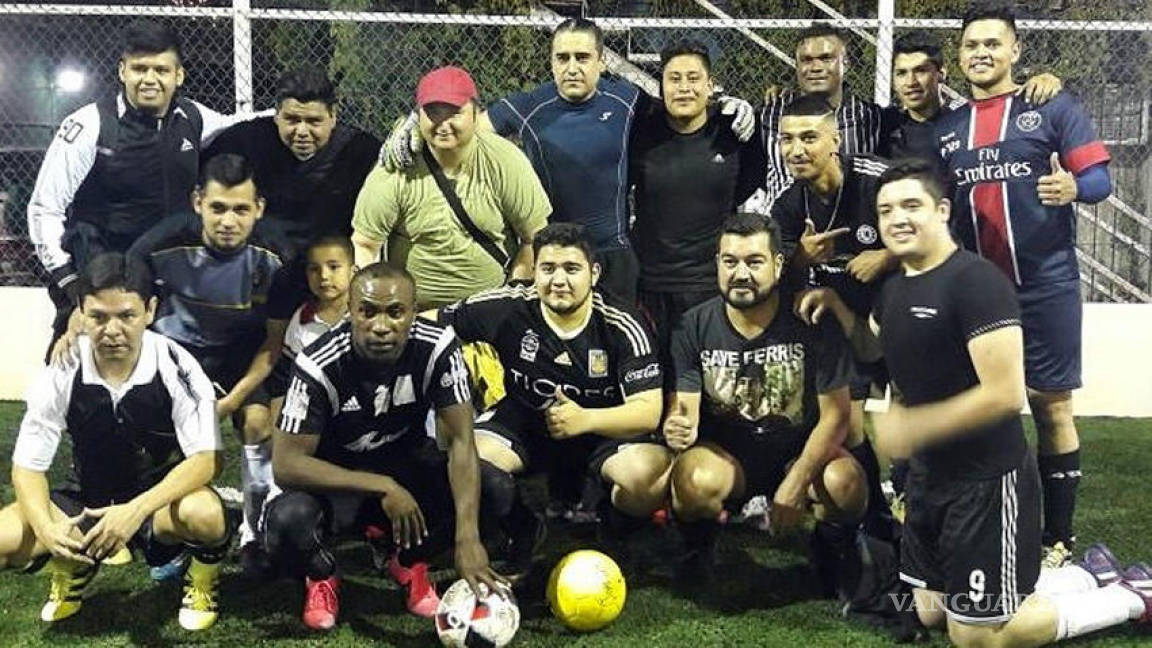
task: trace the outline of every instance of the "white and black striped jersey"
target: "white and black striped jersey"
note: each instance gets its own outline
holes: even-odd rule
[[[840,106],[835,111],[841,141],[840,154],[850,156],[875,153],[880,145],[882,130],[882,107],[845,92]],[[767,173],[762,212],[766,213],[792,183],[793,179],[779,150],[778,139],[780,118],[786,106],[798,96],[795,91],[784,91],[773,101],[765,105],[761,113],[761,136],[767,155]]]
[[[583,408],[601,408],[621,405],[626,396],[662,387],[662,372],[650,332],[635,310],[610,303],[597,291],[591,297],[593,303],[587,323],[575,333],[561,334],[544,318],[542,305],[534,288],[509,286],[482,292],[441,310],[441,322],[451,324],[464,342],[484,341],[494,346],[504,368],[506,394],[528,408],[542,410],[553,404],[558,387]]]
[[[353,346],[351,324],[345,323],[323,335],[296,356],[278,426],[283,433],[320,435],[316,457],[350,469],[371,470],[387,463],[398,448],[424,439],[429,411],[471,402],[468,374],[455,334],[451,328],[417,320],[412,326],[405,348],[396,362],[390,365],[368,362],[357,355]]]
[[[74,476],[86,505],[95,506],[126,502],[159,482],[177,464],[190,455],[222,449],[215,409],[214,389],[195,359],[176,343],[154,332],[144,331],[138,362],[129,380],[116,389],[108,385],[97,372],[91,343],[85,335],[78,338],[78,358],[66,366],[49,366],[30,391],[13,455],[14,465],[44,473],[50,468],[64,431],[68,433],[72,442]]]
[[[863,284],[848,273],[846,267],[849,261],[861,252],[885,248],[879,234],[876,203],[880,175],[888,168],[887,162],[873,156],[842,156],[840,160],[843,180],[840,190],[834,196],[820,197],[803,181],[796,182],[781,195],[773,206],[771,216],[780,226],[783,251],[790,257],[797,247],[807,219],[812,220],[817,231],[821,232],[846,227],[851,231],[835,238],[834,255],[828,261],[812,266],[810,281],[813,285],[825,286],[835,289],[853,311],[862,315],[868,314],[881,281]]]

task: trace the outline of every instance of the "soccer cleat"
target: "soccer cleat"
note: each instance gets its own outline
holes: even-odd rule
[[[156,582],[161,582],[171,580],[175,580],[182,576],[188,564],[189,557],[187,553],[181,552],[168,562],[161,565],[153,566],[149,569],[150,578]]]
[[[401,565],[397,554],[391,558],[388,567],[389,574],[401,585],[407,587],[406,603],[407,609],[413,614],[427,618],[434,618],[440,601],[428,574],[429,568],[428,564],[423,562],[416,562],[408,567]]]
[[[184,595],[178,618],[180,624],[185,630],[196,631],[206,629],[212,626],[218,618],[218,594],[220,563],[207,564],[194,557],[190,561],[184,576]]]
[[[1102,587],[1121,579],[1121,565],[1107,546],[1101,542],[1088,547],[1081,558],[1073,562],[1074,565],[1090,573],[1096,580],[1098,585]]]
[[[133,558],[131,551],[126,547],[121,547],[120,549],[103,560],[102,563],[111,566],[121,566],[129,564],[132,562]]]
[[[40,616],[44,622],[56,622],[72,616],[81,608],[84,591],[94,578],[100,565],[82,565],[53,559],[48,562],[50,574],[50,585],[48,601],[43,605]]]
[[[313,580],[306,577],[306,593],[304,609],[302,617],[304,623],[308,628],[325,631],[329,630],[335,626],[339,611],[339,592],[340,582],[338,577],[333,576],[322,580]]]
[[[1043,547],[1041,565],[1043,568],[1054,569],[1064,566],[1070,562],[1072,557],[1072,552],[1062,541],[1058,541],[1052,547]]]
[[[532,568],[532,560],[535,553],[544,543],[548,532],[546,522],[537,514],[533,513],[529,523],[521,526],[525,527],[509,533],[508,558],[505,567],[505,574],[512,582],[516,582],[526,577]]]
[[[1145,606],[1145,612],[1137,621],[1141,623],[1152,623],[1152,569],[1146,563],[1137,563],[1124,570],[1123,577],[1119,582],[1121,586],[1140,596]]]

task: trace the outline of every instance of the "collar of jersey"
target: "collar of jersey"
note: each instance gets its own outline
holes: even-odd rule
[[[155,348],[156,340],[156,334],[149,331],[145,331],[142,339],[139,357],[131,375],[119,388],[113,388],[101,377],[96,367],[91,339],[85,334],[77,338],[81,366],[82,382],[89,385],[100,385],[106,388],[113,397],[114,402],[118,401],[131,387],[148,383],[157,372],[157,364]]]
[[[591,318],[594,307],[589,308],[584,319],[579,326],[571,331],[566,332],[559,328],[553,321],[544,303],[541,299],[538,303],[542,317],[547,326],[562,340],[570,340],[579,336],[586,328]],[[589,299],[592,299],[592,295],[589,295]]]

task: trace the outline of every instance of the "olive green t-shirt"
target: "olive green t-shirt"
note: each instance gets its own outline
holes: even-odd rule
[[[363,236],[386,243],[386,258],[404,265],[416,280],[418,304],[423,308],[436,307],[457,301],[483,290],[501,285],[505,279],[504,270],[468,233],[460,223],[422,158],[410,169],[390,173],[378,166],[367,177],[356,204],[352,224],[355,231]],[[525,155],[512,143],[493,133],[477,132],[468,146],[464,159],[451,181],[470,219],[499,246],[509,250],[508,236],[533,234],[545,225],[552,208],[544,189]]]

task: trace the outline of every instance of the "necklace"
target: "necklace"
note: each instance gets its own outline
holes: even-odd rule
[[[828,225],[824,228],[823,233],[831,230],[838,216],[838,210],[845,182],[842,180],[838,188],[832,211]],[[808,193],[808,188],[805,186],[802,193],[804,202],[805,217],[815,223],[810,212]]]

